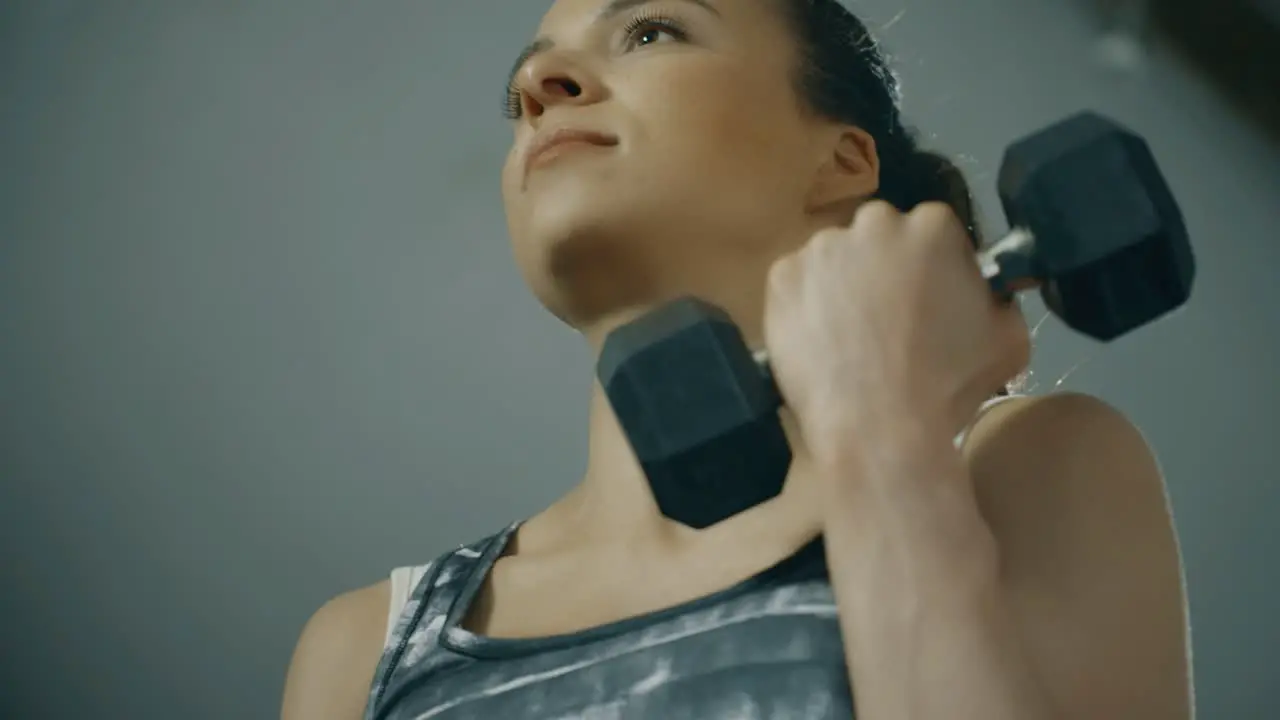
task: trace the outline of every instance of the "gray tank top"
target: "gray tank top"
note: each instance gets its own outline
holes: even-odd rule
[[[493,536],[442,555],[427,567],[391,631],[374,680],[364,720],[745,720],[783,718],[787,720],[850,720],[854,713],[840,633],[821,540],[816,540],[785,560],[725,590],[663,610],[569,634],[535,639],[501,639],[482,637],[459,627],[487,575],[517,528],[518,522]]]

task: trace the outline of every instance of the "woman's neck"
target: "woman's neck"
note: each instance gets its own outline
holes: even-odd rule
[[[521,550],[537,553],[586,542],[604,549],[613,544],[622,550],[679,552],[705,542],[733,544],[744,536],[770,543],[801,546],[820,531],[819,503],[811,496],[816,489],[798,435],[784,413],[784,425],[797,453],[783,491],[778,497],[704,530],[695,530],[664,517],[659,510],[642,469],[614,415],[603,389],[595,382],[591,396],[587,470],[578,486],[526,525]]]

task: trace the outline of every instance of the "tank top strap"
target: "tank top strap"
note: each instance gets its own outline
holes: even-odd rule
[[[398,567],[392,570],[389,577],[390,591],[390,598],[388,610],[388,617],[384,639],[384,646],[390,643],[391,636],[413,592],[427,571],[431,567],[431,563],[421,565]]]
[[[364,717],[372,718],[382,697],[394,684],[400,672],[437,659],[440,633],[450,612],[463,589],[469,585],[473,575],[484,570],[480,563],[484,550],[494,541],[505,541],[520,523],[513,523],[501,532],[473,543],[455,548],[422,565],[398,567],[391,572],[387,631],[382,655],[376,669]]]

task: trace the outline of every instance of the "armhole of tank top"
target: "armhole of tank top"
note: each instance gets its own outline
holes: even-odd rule
[[[955,438],[955,447],[959,449],[963,448],[965,442],[970,432],[979,419],[991,408],[1003,402],[1016,398],[1023,397],[1023,395],[1013,394],[991,397],[981,405],[968,427]]]
[[[423,576],[426,570],[426,565],[393,568],[390,574],[390,597],[387,623],[384,638],[384,646],[390,642],[391,635],[404,609],[416,586]]]

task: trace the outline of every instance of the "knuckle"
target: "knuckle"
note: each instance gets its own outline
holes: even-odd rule
[[[954,207],[946,202],[934,201],[925,204],[924,211],[929,220],[936,223],[941,227],[960,230],[964,230],[964,224]]]
[[[845,234],[843,230],[833,227],[829,227],[818,231],[811,237],[810,246],[815,252],[822,253],[828,252],[839,243],[843,241]]]
[[[873,198],[866,201],[860,206],[855,214],[855,224],[866,223],[878,224],[895,220],[901,217],[900,211],[888,201],[878,198]]]
[[[935,201],[929,201],[916,206],[910,214],[912,221],[931,228],[946,228],[959,223],[958,218],[951,207],[946,203]]]
[[[796,255],[796,262],[803,262],[807,265],[820,266],[829,262],[843,247],[848,245],[848,236],[847,231],[837,228],[828,228],[818,231],[811,236],[808,242]]]
[[[879,197],[874,197],[865,201],[862,206],[862,210],[868,213],[899,214],[898,209],[889,201]]]
[[[771,264],[766,275],[766,283],[771,288],[778,288],[786,284],[787,280],[793,271],[792,270],[795,261],[793,256],[787,255],[778,259]]]
[[[951,245],[957,236],[968,238],[968,231],[952,207],[943,202],[926,202],[916,207],[909,216],[909,223],[914,231],[912,235],[920,239],[922,243],[931,247],[939,245]],[[965,248],[971,249],[966,243]]]

